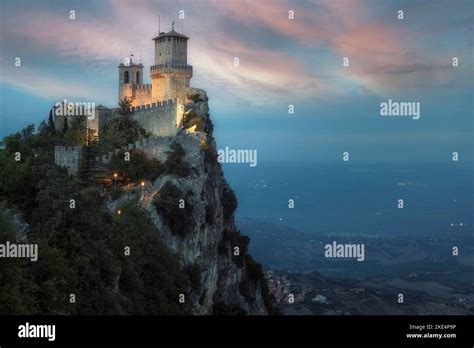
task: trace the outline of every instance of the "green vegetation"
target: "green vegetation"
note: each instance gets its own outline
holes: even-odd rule
[[[163,185],[159,192],[154,199],[153,203],[157,211],[163,218],[164,222],[173,233],[183,237],[192,232],[194,228],[193,207],[185,195],[178,187],[168,181],[167,183]],[[180,208],[180,200],[184,199],[184,208]]]
[[[204,157],[205,163],[213,165],[217,163],[217,153],[215,149],[215,147],[209,145],[209,144],[206,140],[202,139],[200,142],[200,148],[204,153]]]
[[[200,95],[201,94],[195,93],[197,94],[188,95],[187,97],[195,103],[202,102],[206,101],[202,99]]]
[[[224,219],[227,221],[232,217],[238,205],[237,199],[234,192],[230,186],[226,181],[224,184],[223,193],[223,195],[221,201],[223,208]]]
[[[191,264],[193,265],[188,265],[184,267],[184,272],[188,277],[192,288],[197,291],[200,291],[201,285],[201,270],[198,264]]]
[[[132,202],[120,207],[123,213],[113,227],[114,238],[113,243],[114,255],[120,255],[120,266],[121,272],[118,287],[127,299],[120,304],[126,313],[147,314],[185,314],[184,308],[178,301],[178,294],[187,288],[188,281],[186,274],[182,272],[176,259],[163,244],[159,237],[154,226],[142,209]],[[133,257],[123,256],[124,245],[129,246]]]
[[[251,291],[250,290],[250,283],[246,277],[243,277],[240,283],[239,284],[239,289],[240,293],[246,300],[246,301],[250,303],[254,301],[255,299],[252,295]]]
[[[0,314],[184,314],[188,309],[177,302],[178,294],[184,292],[189,286],[189,279],[181,270],[176,258],[164,246],[148,216],[133,201],[122,207],[122,215],[113,217],[106,209],[103,192],[94,186],[84,184],[80,178],[69,178],[65,170],[54,165],[54,147],[64,134],[58,134],[44,121],[35,134],[33,125],[5,138],[6,150],[0,150],[0,211],[0,243],[15,242],[15,226],[6,208],[20,213],[31,228],[27,243],[38,243],[39,256],[37,263],[24,259],[0,258]],[[126,256],[123,251],[126,246],[130,247],[131,256]],[[75,295],[77,303],[70,303],[69,293]],[[15,161],[15,152],[21,152],[21,161]],[[71,199],[74,199],[75,208],[71,208]]]
[[[55,129],[51,112],[48,122],[42,122],[36,133],[33,125],[3,139],[6,149],[0,151],[0,243],[16,241],[16,228],[11,215],[18,212],[30,226],[27,243],[38,243],[39,257],[37,263],[24,259],[0,259],[0,315],[5,314],[184,314],[189,312],[189,304],[179,305],[178,295],[187,291],[201,291],[201,270],[198,265],[187,265],[183,270],[177,260],[164,245],[147,213],[133,200],[119,207],[121,214],[111,213],[106,206],[107,192],[80,176],[68,177],[67,171],[54,163],[54,146],[59,144],[70,145],[88,144],[85,151],[89,158],[99,154],[134,142],[148,134],[126,113],[127,107],[123,104],[124,115],[108,121],[98,143],[91,131],[85,132],[85,119],[75,118],[71,123],[65,120],[63,132]],[[191,168],[185,160],[185,150],[176,141],[172,146],[164,163],[148,158],[142,151],[130,150],[130,162],[123,160],[123,152],[113,156],[110,169],[120,173],[120,178],[130,181],[155,179],[162,173],[184,178],[191,174]],[[175,235],[185,237],[195,229],[191,197],[192,191],[183,192],[179,187],[167,181],[152,201],[164,223]],[[239,287],[241,294],[250,302],[255,284],[259,284],[263,292],[265,304],[271,309],[272,303],[260,266],[248,254],[249,239],[236,231],[227,231],[218,247],[221,255],[228,253],[231,247],[240,246],[240,256],[232,258],[239,268],[247,265],[248,270]],[[229,223],[237,207],[237,200],[231,188],[225,183],[221,200],[223,207],[224,220]],[[245,311],[237,306],[216,303],[213,307],[214,314],[227,315],[244,315]],[[206,208],[206,222],[213,225],[216,215],[215,207],[210,203]],[[206,154],[208,169],[211,156],[215,156],[215,148],[206,143],[200,146]],[[115,188],[110,191],[112,198],[119,198],[122,190]],[[75,295],[76,303],[70,303],[70,293]],[[130,248],[130,256],[125,254],[125,248]],[[21,160],[14,160],[19,152]],[[199,302],[206,300],[203,294]]]
[[[126,115],[130,114],[130,108],[132,107],[132,103],[133,99],[128,97],[123,97],[119,102],[119,113],[122,115]]]
[[[238,230],[226,230],[221,241],[218,246],[218,253],[221,255],[225,255],[232,251],[234,247],[238,246],[240,251],[239,256],[235,256],[232,252],[232,258],[237,267],[242,268],[245,266],[246,271],[239,284],[239,290],[242,296],[249,302],[255,301],[250,290],[254,286],[256,285],[260,287],[264,303],[269,313],[276,315],[280,312],[275,308],[273,306],[275,300],[274,295],[270,293],[261,264],[256,262],[248,252],[248,247],[250,240],[247,236],[242,236]],[[229,308],[220,308],[219,306],[218,310],[229,310]]]
[[[188,164],[184,158],[185,152],[181,144],[175,142],[170,145],[171,151],[167,151],[167,158],[165,162],[166,174],[173,175],[180,177],[184,177],[189,176],[191,172],[190,168]]]
[[[235,247],[239,247],[239,256],[233,256],[233,260],[240,268],[244,266],[244,258],[243,256],[247,255],[248,251],[248,246],[250,239],[246,236],[241,235],[238,230],[225,230],[223,233],[223,237],[221,241],[218,246],[218,250],[219,254],[224,255],[226,254]]]
[[[247,273],[247,279],[243,279],[242,281],[252,281],[259,285],[262,293],[263,301],[268,312],[272,315],[277,315],[281,314],[280,311],[273,306],[275,299],[274,295],[270,293],[262,268],[261,264],[256,262],[251,256],[250,254],[246,253],[244,256]]]
[[[87,127],[87,120],[85,116],[75,116],[72,120],[71,124],[66,127],[68,123],[67,119],[64,119],[66,132],[63,132],[64,139],[63,144],[67,146],[77,146],[75,145],[85,146],[87,143],[87,134],[88,136]]]
[[[190,127],[196,126],[195,131],[202,131],[205,123],[202,117],[199,116],[196,112],[192,111],[190,111],[186,116],[183,122],[183,125],[185,129],[192,128]]]
[[[112,156],[112,160],[110,164],[110,168],[112,172],[119,172],[126,181],[149,180],[154,180],[164,172],[164,167],[160,161],[148,157],[143,151],[137,150],[130,150],[130,161],[124,161],[124,150]]]

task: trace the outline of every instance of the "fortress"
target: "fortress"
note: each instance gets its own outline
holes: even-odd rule
[[[125,59],[125,63],[121,63],[118,67],[119,71],[119,101],[125,97],[132,99],[132,105],[137,106],[149,104],[170,99],[175,100],[177,99],[184,100],[186,96],[186,90],[189,86],[193,71],[192,66],[187,64],[187,45],[188,37],[174,31],[174,25],[169,33],[161,33],[152,40],[155,42],[155,52],[154,65],[150,67],[150,72],[151,84],[143,84],[143,65],[134,63],[131,57]]]
[[[205,95],[204,91],[190,87],[190,80],[193,74],[193,67],[187,64],[187,45],[188,37],[175,31],[173,22],[172,30],[166,33],[161,32],[154,39],[154,64],[150,68],[151,84],[143,84],[143,64],[133,62],[133,54],[118,65],[118,102],[128,99],[131,104],[129,115],[154,137],[163,137],[168,140],[178,134],[183,128],[183,118],[186,112],[190,109],[189,98],[195,95]],[[55,151],[55,160],[57,164],[68,169],[69,174],[76,174],[78,170],[83,151],[81,146],[68,147],[56,146]],[[98,139],[107,119],[121,117],[119,108],[108,108],[101,105],[94,108],[93,117],[87,117],[87,127]],[[62,130],[66,119],[70,125],[76,115],[59,116],[54,112],[54,121],[56,129]]]

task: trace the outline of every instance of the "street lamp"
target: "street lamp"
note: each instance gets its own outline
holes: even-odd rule
[[[143,181],[142,180],[140,184],[142,188],[142,199],[144,196],[144,188],[145,182]]]
[[[116,182],[118,174],[116,173],[113,174],[114,178],[114,185],[116,188]]]
[[[121,215],[122,211],[119,209],[117,212],[118,215]]]

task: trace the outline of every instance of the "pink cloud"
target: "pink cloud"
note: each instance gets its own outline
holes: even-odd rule
[[[443,63],[440,58],[420,54],[413,48],[417,33],[409,33],[407,28],[373,22],[367,2],[355,1],[325,1],[295,2],[287,0],[257,1],[223,1],[171,3],[166,5],[176,16],[181,7],[187,12],[186,26],[190,39],[189,62],[195,66],[195,79],[204,88],[213,88],[212,84],[232,89],[237,95],[248,100],[259,98],[261,104],[282,96],[289,99],[306,98],[328,98],[342,92],[347,85],[357,85],[378,94],[409,88],[417,88],[427,83],[449,81],[450,77],[446,70],[440,69]],[[5,16],[4,31],[1,36],[2,44],[7,40],[25,43],[18,49],[27,50],[28,54],[49,57],[55,63],[85,66],[99,70],[118,64],[121,50],[124,56],[132,50],[137,58],[141,49],[143,63],[147,66],[153,63],[153,37],[157,31],[157,16],[161,13],[162,30],[168,30],[172,18],[161,9],[161,2],[140,1],[136,2],[116,0],[111,3],[106,17],[92,16],[78,8],[75,21],[69,20],[67,11],[59,13],[40,6],[34,11]],[[255,46],[259,43],[244,35],[236,25],[257,31],[263,29],[275,33],[275,39],[294,39],[296,50],[281,49],[277,46]],[[326,52],[326,60],[309,65],[304,55],[316,55],[315,49]],[[350,68],[342,68],[342,57],[350,57]],[[239,68],[232,67],[233,57],[239,57],[241,64]],[[288,10],[295,10],[295,20],[288,19]],[[232,22],[232,26],[226,26],[226,22]],[[328,62],[331,58],[338,63]]]

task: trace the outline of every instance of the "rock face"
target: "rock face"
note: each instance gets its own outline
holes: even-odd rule
[[[191,170],[191,174],[183,177],[164,174],[147,187],[146,192],[141,200],[167,247],[177,255],[185,270],[192,272],[193,285],[188,290],[186,300],[191,302],[194,314],[214,314],[224,312],[230,312],[240,314],[263,315],[268,314],[265,298],[267,290],[265,281],[248,269],[256,264],[246,252],[246,243],[239,244],[239,240],[245,240],[235,228],[233,212],[226,211],[226,201],[235,197],[225,181],[221,167],[215,158],[216,146],[211,132],[198,132],[201,139],[201,143],[196,143],[196,149],[185,149],[185,159]],[[177,233],[168,226],[166,216],[162,216],[156,206],[156,200],[164,186],[171,184],[180,189],[184,200],[186,214],[189,214],[191,223],[186,234]],[[207,95],[203,94],[187,104],[188,110],[192,110],[202,118],[204,123],[212,128],[208,113]],[[177,141],[186,134],[176,136]]]

